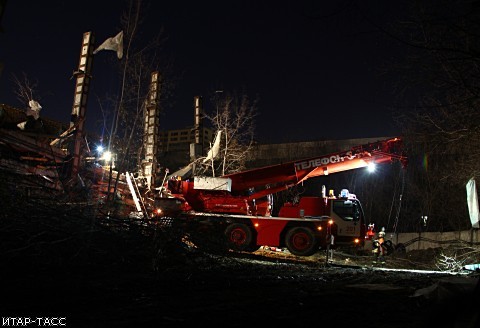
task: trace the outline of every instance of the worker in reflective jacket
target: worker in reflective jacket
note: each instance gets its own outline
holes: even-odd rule
[[[373,248],[372,252],[374,253],[374,258],[373,263],[380,263],[384,264],[385,262],[385,249],[384,245],[385,239],[385,232],[383,228],[378,234],[378,238],[373,241]]]

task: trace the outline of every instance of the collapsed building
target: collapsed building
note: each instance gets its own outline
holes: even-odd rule
[[[33,99],[29,99],[30,108],[24,110],[0,103],[0,174],[4,183],[4,188],[8,192],[30,196],[44,197],[48,196],[53,199],[79,203],[97,203],[103,199],[108,200],[111,193],[114,200],[116,196],[123,199],[128,193],[125,175],[120,175],[112,169],[112,166],[100,165],[89,146],[84,128],[85,124],[85,115],[91,76],[91,69],[93,58],[93,36],[91,32],[86,32],[83,36],[78,68],[74,75],[76,80],[71,119],[70,123],[66,124],[42,117],[40,113],[41,105]],[[155,103],[153,97],[150,102]]]
[[[143,216],[147,215],[148,205],[143,202],[153,197],[153,193],[160,182],[158,156],[162,156],[162,164],[177,167],[202,152],[212,135],[209,129],[205,132],[201,120],[201,97],[195,97],[195,125],[193,129],[188,129],[188,135],[183,132],[161,133],[159,129],[160,108],[159,103],[160,81],[161,77],[158,71],[152,72],[144,109],[142,153],[138,160],[136,172],[118,172],[113,169],[113,163],[104,161],[103,166],[94,150],[90,149],[91,140],[87,140],[85,128],[85,115],[90,85],[93,56],[101,47],[94,50],[94,35],[90,32],[83,33],[78,69],[74,72],[75,82],[74,97],[70,122],[67,124],[42,117],[40,113],[41,105],[33,99],[29,99],[29,108],[24,110],[0,103],[0,174],[7,192],[12,192],[41,197],[48,196],[79,204],[105,204],[112,200],[120,200],[127,205],[124,214],[131,212],[138,212]],[[186,142],[191,143],[188,156],[178,156],[185,155],[184,149],[175,146]]]

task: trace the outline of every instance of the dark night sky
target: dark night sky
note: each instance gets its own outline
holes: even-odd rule
[[[222,89],[227,91],[246,90],[251,97],[258,95],[260,99],[257,123],[257,139],[261,142],[277,142],[391,136],[397,134],[389,108],[394,102],[389,81],[381,76],[381,68],[399,53],[393,42],[374,26],[388,27],[403,9],[384,1],[312,1],[254,1],[155,1],[145,15],[144,34],[156,32],[163,26],[169,39],[164,48],[174,57],[174,68],[178,73],[185,72],[175,92],[175,106],[162,115],[162,129],[181,128],[193,125],[193,98],[197,94],[209,99],[213,90]],[[85,31],[94,31],[97,45],[119,32],[121,12],[127,7],[123,1],[8,1],[2,23],[5,32],[0,35],[0,60],[5,65],[0,81],[0,102],[24,109],[13,93],[12,73],[21,76],[24,71],[29,78],[38,80],[38,88],[43,116],[69,122],[74,90],[74,79],[70,79],[73,71],[77,68],[82,36]],[[99,111],[96,99],[102,91],[99,86],[109,84],[113,79],[105,65],[105,52],[96,54],[93,70],[93,77],[87,112],[87,122],[97,116]]]

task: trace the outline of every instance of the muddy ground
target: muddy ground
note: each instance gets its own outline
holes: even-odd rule
[[[439,250],[416,251],[389,256],[383,268],[372,265],[370,256],[362,256],[335,251],[331,260],[327,262],[323,250],[313,256],[301,258],[288,253],[261,249],[254,253],[217,253],[204,250],[182,238],[172,237],[164,233],[117,223],[114,227],[73,217],[70,213],[55,216],[3,217],[0,225],[1,295],[0,312],[2,317],[62,317],[68,327],[148,327],[215,326],[244,327],[254,325],[282,326],[429,327],[472,327],[479,322],[469,314],[476,309],[467,301],[467,297],[476,297],[471,289],[462,291],[455,288],[439,297],[437,292],[423,296],[413,297],[421,289],[433,286],[440,280],[458,277],[445,272],[431,273],[405,270],[438,270],[435,259],[439,256]],[[474,273],[462,275],[462,279],[477,279]]]

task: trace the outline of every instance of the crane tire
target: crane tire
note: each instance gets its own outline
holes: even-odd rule
[[[253,234],[251,229],[246,225],[242,223],[231,223],[225,230],[225,234],[227,246],[231,249],[235,251],[251,251],[253,248]]]
[[[294,227],[287,232],[285,239],[285,243],[288,250],[293,254],[299,256],[308,256],[312,255],[318,251],[319,245],[319,241],[316,237],[312,229],[305,227]]]

